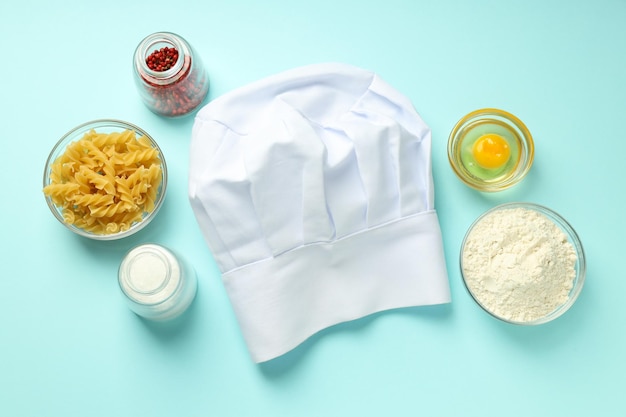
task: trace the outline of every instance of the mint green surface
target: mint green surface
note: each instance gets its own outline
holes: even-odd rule
[[[290,1],[67,1],[63,2],[5,1],[0,6],[0,35],[3,40],[2,127],[2,270],[0,298],[0,417],[141,416],[626,416],[626,304],[623,125],[626,115],[626,1],[431,1],[419,0],[294,2]],[[149,112],[141,103],[132,80],[132,53],[144,36],[164,29],[184,36],[202,56],[212,81],[209,100],[263,77],[301,65],[335,60],[373,70],[410,98],[433,132],[432,156],[437,208],[442,227],[453,300],[449,305],[387,312],[323,331],[286,356],[260,366],[251,363],[210,251],[204,243],[187,200],[188,149],[193,119],[165,120]],[[517,327],[493,320],[472,301],[461,281],[457,258],[464,232],[478,215],[499,203],[523,200],[544,205],[562,214],[579,234],[587,254],[588,274],[581,296],[569,312],[553,322],[537,327]],[[118,242],[93,242],[71,234],[51,215],[41,192],[43,165],[52,146],[69,129],[88,120],[108,117],[132,121],[152,134],[165,152],[170,172],[168,197],[157,219],[137,236]],[[459,182],[447,162],[447,135],[462,115],[482,107],[499,107],[516,115],[528,126],[536,142],[535,163],[527,178],[513,189],[497,194],[481,194]],[[183,253],[198,270],[199,292],[191,309],[178,321],[162,327],[140,319],[127,308],[117,286],[116,273],[123,254],[135,244],[154,241]]]

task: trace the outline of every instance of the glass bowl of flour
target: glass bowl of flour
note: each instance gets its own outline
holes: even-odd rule
[[[585,280],[586,264],[583,248],[579,238],[572,226],[560,215],[547,207],[530,203],[507,203],[495,207],[482,214],[470,227],[462,243],[460,259],[461,273],[467,290],[480,307],[493,316],[508,323],[523,325],[536,325],[546,323],[562,315],[573,305],[580,293]]]

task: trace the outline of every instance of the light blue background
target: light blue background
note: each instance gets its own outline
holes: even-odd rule
[[[0,219],[2,264],[0,299],[0,416],[555,416],[626,415],[624,395],[626,367],[624,241],[624,164],[626,104],[626,1],[452,1],[393,0],[379,1],[152,1],[4,1],[0,7],[0,36],[2,40],[1,141],[2,215]],[[145,35],[162,30],[177,32],[193,44],[207,66],[212,82],[209,100],[270,74],[309,63],[340,61],[375,71],[410,98],[433,132],[433,172],[453,300],[450,305],[388,312],[324,331],[287,356],[259,366],[251,363],[214,263],[187,202],[188,147],[193,119],[170,121],[150,113],[140,102],[130,73],[133,50]],[[570,311],[552,323],[533,328],[508,326],[491,318],[474,304],[464,289],[458,269],[458,252],[465,230],[478,215],[495,204],[524,200],[545,205],[564,215],[580,235],[588,257],[588,279],[581,296]],[[70,234],[50,214],[41,191],[41,178],[48,151],[67,130],[87,120],[111,117],[136,123],[154,136],[164,150],[170,169],[168,197],[155,222],[135,237],[117,242],[92,242]],[[464,186],[453,174],[446,156],[447,135],[457,120],[470,110],[489,106],[503,108],[523,119],[536,141],[536,161],[526,181],[510,191],[486,196]],[[161,327],[141,320],[124,305],[115,278],[122,255],[135,244],[155,241],[184,253],[197,269],[200,290],[191,310],[177,322]]]

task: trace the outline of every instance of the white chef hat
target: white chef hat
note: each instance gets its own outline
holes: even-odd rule
[[[198,112],[194,123],[190,153],[189,198],[199,226],[222,273],[223,281],[253,360],[260,363],[282,355],[322,329],[388,309],[450,302],[450,294],[439,224],[435,210],[431,163],[431,132],[414,109],[410,101],[374,73],[343,64],[318,64],[287,71],[240,88],[212,101]]]

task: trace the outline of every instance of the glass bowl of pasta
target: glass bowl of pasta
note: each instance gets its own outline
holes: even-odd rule
[[[164,200],[167,186],[167,167],[161,149],[152,137],[139,127],[125,121],[100,119],[81,124],[64,135],[53,148],[46,162],[43,178],[43,191],[46,201],[54,216],[71,231],[79,235],[96,240],[116,240],[133,234],[144,228],[157,214]]]

